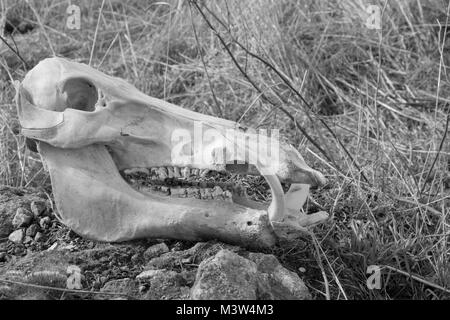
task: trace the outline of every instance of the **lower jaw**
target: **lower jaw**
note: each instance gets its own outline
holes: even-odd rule
[[[49,170],[56,202],[60,217],[63,223],[82,236],[99,241],[117,242],[141,238],[171,238],[183,240],[201,240],[216,239],[248,247],[269,247],[275,243],[276,237],[272,230],[266,211],[262,206],[241,198],[232,199],[242,203],[246,202],[250,207],[227,201],[205,200],[189,198],[169,198],[153,194],[144,194],[132,189],[121,177],[106,147],[99,145],[93,145],[78,149],[60,149],[40,142],[39,150]]]

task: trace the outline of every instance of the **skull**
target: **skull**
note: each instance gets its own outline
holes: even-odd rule
[[[296,149],[274,136],[257,134],[255,130],[242,128],[235,122],[194,112],[146,95],[121,79],[106,75],[86,65],[55,57],[43,60],[28,73],[22,83],[16,82],[16,103],[23,135],[36,142],[39,152],[50,175],[59,219],[79,235],[95,240],[113,242],[147,237],[189,240],[217,239],[231,243],[255,247],[271,246],[280,238],[294,238],[307,231],[307,227],[323,221],[329,216],[324,212],[307,215],[300,211],[309,194],[309,187],[323,185],[326,180],[321,173],[310,168]],[[252,201],[246,198],[242,191],[227,184],[220,186],[214,178],[202,181],[199,177],[203,177],[212,172],[216,174],[262,175],[271,187],[271,204]],[[278,146],[268,156],[267,144]],[[281,183],[291,184],[289,190],[284,193]]]

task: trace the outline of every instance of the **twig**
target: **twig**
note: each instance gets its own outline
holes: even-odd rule
[[[0,279],[0,282],[17,285],[35,288],[40,289],[58,291],[72,293],[94,294],[104,295],[125,296],[131,298],[133,298],[132,297],[126,294],[119,293],[105,292],[94,291],[80,290],[71,289],[54,287],[47,286],[28,283],[17,281],[2,279]]]
[[[445,141],[447,136],[449,126],[450,116],[450,110],[447,115],[446,122],[445,130],[439,145],[438,151],[436,154],[432,164],[429,170],[425,179],[422,187],[420,192],[420,196],[423,193],[425,188],[428,183],[428,180],[435,165],[439,157]]]
[[[252,52],[233,37],[232,36],[233,41],[249,55],[263,63],[266,66],[277,74],[280,78],[300,99],[307,108],[305,111],[310,120],[312,121],[309,111],[313,110],[311,106],[302,95],[283,74],[270,63],[256,54]],[[259,93],[262,94],[261,90],[257,88],[256,84],[252,81],[246,73],[239,65],[236,60],[232,55],[225,42],[218,32],[211,23],[195,0],[191,0],[201,15],[203,19],[218,38],[228,53],[239,70]],[[336,141],[344,152],[349,158],[365,182],[371,184],[356,161],[334,132],[324,120],[319,117],[317,118]],[[222,25],[224,25],[222,21],[204,4],[205,9]],[[319,151],[330,161],[337,166],[336,162],[326,153],[320,147]],[[281,110],[293,120],[295,118],[287,112],[287,110],[279,106],[277,107]],[[304,136],[317,147],[317,144],[308,136]],[[295,121],[297,128],[299,124]]]
[[[450,293],[450,289],[445,288],[441,286],[428,281],[419,277],[415,275],[401,270],[387,265],[384,265],[380,267],[383,267],[409,277],[417,281],[434,288],[437,289],[441,290],[447,293]]]
[[[19,51],[11,47],[7,41],[0,35],[0,39],[15,55],[21,60],[24,65],[27,71],[28,69],[29,71],[29,67],[27,63],[20,54]]]
[[[213,99],[215,103],[217,115],[220,117],[223,117],[223,114],[222,109],[219,103],[215,94],[209,74],[207,70],[206,63],[201,49],[200,44],[195,26],[195,25],[192,18],[192,9],[191,4],[192,0],[189,0],[188,5],[189,3],[189,6],[190,18],[193,31],[197,44],[197,49],[200,56],[209,85],[209,87],[213,97]]]

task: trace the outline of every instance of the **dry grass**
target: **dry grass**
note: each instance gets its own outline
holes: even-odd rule
[[[145,93],[203,113],[218,115],[255,127],[279,128],[294,146],[299,147],[309,164],[325,173],[330,180],[328,187],[314,192],[310,207],[322,206],[334,217],[330,222],[315,229],[316,242],[308,241],[275,249],[276,254],[292,269],[305,268],[303,276],[317,298],[344,299],[450,299],[449,227],[450,215],[450,149],[447,135],[449,114],[450,88],[448,73],[450,41],[447,37],[448,0],[378,1],[383,11],[382,32],[365,27],[367,1],[284,0],[177,1],[160,2],[107,0],[103,1],[75,1],[81,8],[81,30],[68,30],[65,26],[67,1],[30,1],[32,8],[24,2],[1,0],[2,17],[22,22],[21,28],[31,25],[33,30],[24,34],[14,33],[15,45],[7,33],[3,37],[18,50],[29,67],[53,53],[87,63],[107,73],[125,78]],[[0,61],[0,183],[17,186],[49,184],[38,158],[25,149],[23,137],[19,136],[10,79],[23,79],[27,66],[3,44]],[[382,269],[382,289],[370,291],[366,285],[368,265],[387,266]]]

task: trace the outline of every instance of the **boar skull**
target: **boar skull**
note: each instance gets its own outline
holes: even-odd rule
[[[288,144],[279,142],[277,165],[256,147],[247,146],[245,136],[248,131],[234,122],[194,112],[146,95],[121,79],[106,75],[86,65],[55,57],[42,61],[28,73],[22,83],[16,82],[16,103],[23,135],[36,142],[44,163],[50,174],[59,219],[79,235],[96,240],[114,242],[147,237],[189,240],[216,239],[245,246],[264,247],[273,245],[279,237],[292,239],[307,231],[306,227],[323,221],[329,216],[324,212],[307,215],[300,211],[312,185],[322,185],[326,182],[322,174],[307,165],[298,151]],[[187,183],[191,176],[207,171],[262,174],[271,188],[272,199],[269,205],[251,201],[234,189],[226,190],[203,183]],[[214,139],[200,139],[200,144],[185,143],[175,152],[174,142],[185,134],[195,136],[199,126],[214,130]],[[256,156],[257,161],[253,164],[234,155],[239,153]],[[290,189],[284,194],[280,181],[290,183]],[[166,186],[167,182],[178,182],[178,187]],[[237,133],[231,141],[226,134],[230,133]],[[274,138],[267,136],[268,141],[275,143]]]

